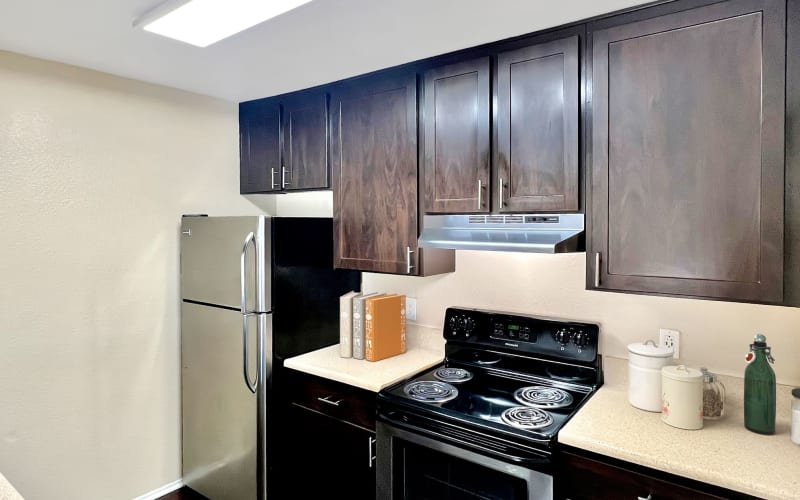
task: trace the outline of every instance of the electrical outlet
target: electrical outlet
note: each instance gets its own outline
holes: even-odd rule
[[[406,297],[406,321],[412,321],[416,320],[417,313],[417,309],[416,298],[412,298]]]
[[[673,358],[678,359],[680,356],[680,331],[669,329],[665,329],[663,328],[659,330],[660,335],[660,339],[659,343],[661,347],[673,347]]]

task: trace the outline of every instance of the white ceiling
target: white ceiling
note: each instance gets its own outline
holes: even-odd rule
[[[0,0],[0,49],[70,64],[235,101],[267,96],[308,87],[431,56],[553,26],[642,3],[638,0],[316,0],[299,8],[204,49],[191,46],[132,28],[132,23],[138,16],[159,4],[158,0]]]

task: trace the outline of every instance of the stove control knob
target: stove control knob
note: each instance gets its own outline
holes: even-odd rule
[[[573,337],[572,341],[578,348],[582,348],[588,345],[589,341],[589,334],[582,330],[578,330]]]
[[[556,331],[554,335],[555,340],[561,344],[565,345],[569,343],[572,337],[572,333],[571,329],[563,328]]]
[[[464,317],[463,322],[463,326],[464,330],[468,337],[474,330],[475,328],[475,322],[472,318],[468,317]]]

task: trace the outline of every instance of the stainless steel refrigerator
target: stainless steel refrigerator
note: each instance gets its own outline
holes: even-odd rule
[[[281,373],[283,359],[338,342],[338,296],[360,287],[360,272],[333,269],[333,226],[330,218],[217,217],[183,216],[181,227],[181,302],[182,467],[184,484],[211,499],[251,499],[280,498],[272,485],[271,464],[279,460],[281,415]]]

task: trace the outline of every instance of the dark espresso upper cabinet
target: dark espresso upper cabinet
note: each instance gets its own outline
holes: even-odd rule
[[[785,0],[732,0],[593,30],[591,141],[591,233],[587,279],[589,288],[780,303],[783,295],[784,230]]]
[[[278,102],[272,99],[259,99],[259,100],[244,102],[239,104],[240,158],[240,190],[241,194],[265,192],[277,189],[270,174],[276,171],[280,173],[281,165],[281,147],[280,106]]]
[[[327,93],[320,90],[311,90],[275,97],[240,103],[240,189],[242,194],[329,188]]]
[[[429,70],[424,74],[422,116],[422,156],[424,176],[425,209],[427,213],[445,213],[488,212],[490,208],[489,194],[490,178],[490,61],[489,56]]]
[[[426,213],[536,212],[547,211],[578,211],[579,205],[579,37],[575,35],[497,53],[493,72],[489,56],[429,70],[424,74],[424,93],[421,121]],[[493,78],[494,95],[489,86]]]
[[[283,146],[284,165],[286,169],[284,184],[285,190],[325,189],[330,187],[329,174],[327,129],[328,125],[327,106],[327,94],[323,91],[295,93],[282,100]]]
[[[492,208],[498,212],[576,211],[579,207],[579,37],[572,37],[501,53],[497,56],[494,178],[493,183],[496,194]]]
[[[416,74],[412,71],[400,71],[387,74],[350,80],[331,89],[331,158],[334,198],[335,267],[342,268],[402,274],[418,274],[417,221],[417,95]]]

